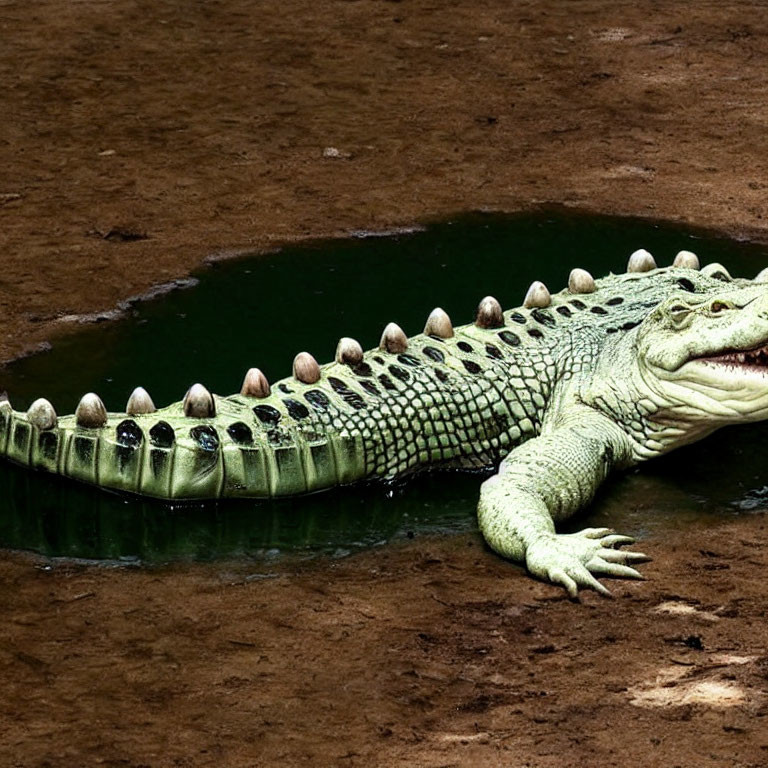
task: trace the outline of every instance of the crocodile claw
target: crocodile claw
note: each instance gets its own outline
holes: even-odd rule
[[[541,537],[528,546],[526,553],[526,564],[530,572],[538,578],[564,587],[571,598],[576,599],[580,588],[592,589],[605,597],[611,596],[610,591],[592,574],[622,578],[644,579],[643,575],[628,564],[650,561],[650,557],[642,553],[624,551],[613,548],[634,541],[631,537],[621,536],[606,528],[598,529],[592,528],[573,534],[550,534]]]

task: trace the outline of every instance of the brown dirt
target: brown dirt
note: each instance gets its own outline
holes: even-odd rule
[[[645,568],[647,583],[613,583],[616,600],[587,594],[580,605],[488,552],[472,535],[399,543],[342,560],[254,572],[254,566],[192,566],[129,570],[51,564],[24,556],[7,557],[0,565],[3,620],[0,630],[0,672],[2,679],[0,764],[19,766],[125,765],[134,766],[535,766],[539,768],[594,766],[765,766],[768,762],[768,657],[764,573],[768,565],[768,530],[764,516],[642,543],[659,559]]]
[[[22,2],[0,0],[2,119],[0,126],[1,359],[7,359],[71,327],[62,317],[111,309],[121,300],[188,273],[215,251],[257,248],[356,229],[384,229],[472,208],[516,210],[544,202],[689,222],[768,241],[765,192],[768,187],[768,22],[762,2],[522,2],[492,1],[224,2]],[[0,560],[1,762],[11,766],[496,765],[768,766],[765,689],[768,673],[764,570],[768,556],[764,516],[643,543],[659,559],[645,569],[650,583],[619,585],[615,602],[590,595],[578,606],[485,551],[476,538],[456,538],[395,545],[333,564],[285,566],[270,578],[253,580],[243,565],[134,571],[46,564],[11,554]]]

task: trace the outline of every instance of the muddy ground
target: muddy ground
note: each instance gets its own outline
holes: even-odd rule
[[[78,316],[111,311],[124,299],[188,274],[209,256],[360,229],[386,229],[469,209],[518,210],[545,203],[688,222],[766,241],[768,172],[768,22],[762,2],[518,2],[401,0],[160,3],[98,0],[65,3],[0,0],[0,247],[0,357],[6,360],[68,331]],[[494,765],[505,766],[768,766],[768,629],[764,577],[768,556],[765,515],[757,514],[642,542],[656,560],[644,568],[648,583],[615,583],[613,602],[588,594],[579,605],[490,554],[474,536],[396,543],[340,562],[290,565],[262,574],[243,564],[133,570],[51,563],[12,553],[0,558],[1,765],[15,766]]]

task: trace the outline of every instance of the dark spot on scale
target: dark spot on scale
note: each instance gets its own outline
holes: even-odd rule
[[[253,407],[253,411],[262,423],[270,425],[275,425],[281,420],[281,413],[273,407],[268,405],[258,405]]]
[[[624,298],[622,297],[615,297],[608,300],[607,300],[606,304],[610,306],[614,306],[619,305],[624,302]]]
[[[279,446],[285,444],[285,436],[282,430],[278,428],[269,428],[266,433],[269,444],[273,446]]]
[[[173,445],[175,438],[175,433],[171,425],[164,421],[160,421],[152,427],[149,432],[150,440],[153,446],[160,448],[169,448]]]
[[[602,307],[598,305],[591,307],[590,311],[595,314],[601,315],[605,315],[608,314],[607,310]]]
[[[293,390],[284,384],[282,383],[277,385],[277,388],[282,392],[286,394],[291,394],[295,390]]]
[[[197,444],[201,449],[207,452],[215,452],[219,446],[219,440],[218,435],[215,429],[208,425],[202,425],[191,428],[190,432],[190,436]]]
[[[341,394],[351,391],[346,383],[336,377],[329,376],[328,379],[329,382],[334,391]]]
[[[556,322],[551,313],[545,310],[537,308],[531,312],[531,316],[539,323],[548,327],[552,327],[555,326]]]
[[[521,324],[525,324],[527,321],[524,315],[517,312],[512,312],[509,317],[514,322]]]
[[[462,341],[457,342],[457,347],[462,351],[466,353],[473,353],[474,349],[469,343]]]
[[[39,434],[38,441],[38,445],[43,457],[47,460],[51,461],[55,460],[57,454],[58,436],[54,431],[44,431]]]
[[[514,347],[520,346],[521,342],[520,338],[515,333],[508,331],[502,331],[497,335],[508,345]]]
[[[304,393],[304,397],[315,409],[324,411],[328,410],[331,404],[330,399],[322,392],[318,390],[310,390]]]
[[[379,377],[379,380],[384,388],[388,390],[392,391],[397,389],[391,379],[385,374],[381,374]]]
[[[577,299],[572,299],[569,303],[574,307],[579,310],[583,310],[586,309],[586,304],[583,302]]]
[[[367,381],[362,381],[360,384],[362,388],[371,394],[376,396],[380,395],[380,391],[373,382]]]
[[[26,424],[16,424],[13,435],[14,444],[16,449],[20,451],[26,446],[29,437],[30,427]]]
[[[531,329],[527,331],[529,332],[528,333],[531,337],[539,339],[542,338],[544,334],[539,330],[537,329]]]
[[[307,407],[298,401],[292,399],[286,398],[283,402],[290,416],[297,420],[303,419],[309,416],[309,411]]]
[[[367,407],[362,397],[351,389],[341,380],[335,377],[328,377],[328,381],[335,392],[341,396],[344,401],[356,409],[363,409]]]
[[[92,438],[79,436],[75,436],[74,441],[74,450],[76,457],[81,464],[89,464],[93,457],[94,442]]]
[[[153,449],[150,454],[150,463],[153,475],[156,477],[160,476],[165,470],[168,463],[168,458],[170,454],[163,450]]]
[[[566,317],[571,317],[572,314],[570,309],[568,307],[564,306],[560,306],[556,308],[556,311],[560,314]]]
[[[444,371],[439,369],[435,369],[434,373],[441,382],[445,383],[449,381],[449,377]]]
[[[431,346],[427,346],[422,350],[424,355],[436,362],[443,363],[445,359],[443,353],[439,350]]]
[[[350,395],[344,396],[344,400],[350,405],[357,410],[363,410],[367,408],[366,401],[358,394],[350,391]]]
[[[400,354],[397,359],[401,363],[413,367],[421,366],[421,362],[415,357],[409,354]]]
[[[352,368],[353,373],[358,376],[363,377],[370,377],[372,374],[372,370],[370,366],[365,362],[361,362]]]
[[[606,329],[606,333],[610,334],[615,333],[619,330],[618,329],[614,327],[610,327]]]
[[[405,370],[395,365],[390,365],[388,369],[391,375],[403,382],[407,382],[410,378],[410,374]]]
[[[384,365],[384,361],[382,357],[378,356],[373,356],[372,359],[377,363],[381,365]]]
[[[126,419],[119,423],[116,428],[116,441],[118,445],[124,448],[135,449],[139,447],[143,441],[143,433],[141,429],[135,421],[131,419]]]
[[[233,441],[238,444],[253,444],[253,436],[252,431],[249,426],[242,422],[236,422],[227,427],[227,433]]]
[[[445,340],[441,337],[438,336],[434,334],[429,334],[429,338],[440,343],[444,343]]]
[[[503,359],[503,353],[499,349],[499,348],[489,343],[485,345],[486,354],[489,358],[498,359]]]
[[[621,330],[627,331],[632,329],[640,325],[640,321],[635,321],[633,322],[628,322],[624,324],[621,326]]]
[[[687,278],[681,278],[677,281],[677,285],[683,290],[690,292],[696,292],[694,284]]]
[[[462,363],[467,371],[473,374],[477,374],[482,372],[482,367],[473,361],[465,359],[462,359]]]

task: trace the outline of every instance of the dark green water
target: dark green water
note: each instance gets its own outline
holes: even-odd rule
[[[670,263],[678,249],[694,250],[704,262],[720,261],[735,275],[752,276],[768,263],[765,247],[713,237],[707,233],[642,221],[557,212],[510,216],[475,214],[431,226],[422,231],[386,237],[360,237],[289,248],[277,254],[222,263],[200,272],[198,286],[134,306],[130,317],[112,324],[89,325],[48,352],[16,362],[0,371],[0,388],[8,391],[15,408],[25,407],[39,395],[51,400],[59,413],[72,412],[84,391],[98,391],[110,410],[122,410],[130,390],[141,384],[159,406],[181,398],[190,384],[199,380],[221,395],[237,391],[247,367],[259,366],[272,381],[288,374],[295,353],[307,349],[321,362],[330,360],[339,336],[354,336],[367,348],[375,346],[386,322],[395,321],[410,334],[420,332],[431,308],[441,305],[458,325],[469,321],[480,297],[494,294],[505,307],[519,305],[531,280],[542,279],[554,292],[563,288],[571,267],[582,266],[597,275],[624,270],[628,255],[640,246],[652,251],[661,267]],[[161,561],[180,558],[269,557],[287,552],[340,553],[413,533],[472,530],[480,477],[454,474],[419,478],[399,488],[355,488],[278,502],[234,502],[179,506],[131,499],[1,464],[0,547],[30,549],[53,556]],[[575,527],[608,522],[636,535],[661,526],[682,524],[693,515],[735,514],[761,505],[768,483],[768,470],[760,459],[768,428],[733,428],[614,482]]]

